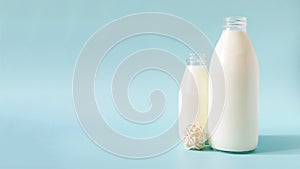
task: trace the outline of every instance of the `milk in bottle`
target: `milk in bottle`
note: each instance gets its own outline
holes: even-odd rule
[[[189,58],[187,60],[187,66],[184,73],[181,84],[179,92],[179,111],[180,115],[179,122],[179,135],[181,139],[183,139],[187,128],[192,125],[199,127],[203,130],[203,134],[205,134],[206,128],[207,119],[208,111],[208,71],[205,64],[205,58],[204,54],[199,56],[194,54],[190,54]],[[201,139],[207,139],[205,135],[205,138]]]
[[[222,114],[217,125],[210,126],[208,120],[208,125],[210,138],[209,138],[212,148],[223,151],[238,152],[250,151],[255,149],[258,143],[258,108],[259,86],[259,74],[258,63],[254,49],[248,37],[246,29],[247,21],[246,17],[229,17],[224,19],[223,31],[219,40],[215,48],[215,55],[213,55],[210,66],[210,71],[216,68],[216,60],[220,63],[223,69],[225,84],[225,100]],[[212,88],[209,95],[211,97]]]

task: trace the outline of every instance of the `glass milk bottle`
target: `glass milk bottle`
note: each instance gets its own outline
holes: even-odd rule
[[[225,84],[225,98],[223,110],[220,117],[217,125],[212,126],[208,125],[209,131],[214,131],[210,135],[209,140],[212,148],[223,151],[238,152],[242,152],[254,150],[258,143],[258,108],[259,86],[259,70],[256,55],[246,31],[247,21],[246,17],[228,17],[224,19],[223,31],[219,40],[215,48],[215,55],[213,55],[210,66],[210,71],[216,68],[215,62],[217,59],[223,69]]]
[[[180,138],[185,140],[187,134],[187,130],[196,131],[199,133],[190,133],[196,135],[199,142],[193,144],[197,145],[198,143],[202,146],[191,147],[194,149],[199,149],[203,147],[206,139],[206,127],[208,112],[208,71],[205,64],[205,55],[203,54],[199,56],[195,54],[191,54],[187,60],[187,66],[184,73],[181,84],[179,92],[179,114],[180,112],[179,119],[179,134]],[[186,148],[188,148],[186,144]]]

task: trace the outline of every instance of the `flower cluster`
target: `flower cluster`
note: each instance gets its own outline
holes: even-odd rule
[[[186,129],[185,135],[183,139],[184,143],[186,149],[194,149],[198,150],[203,148],[205,144],[206,140],[206,135],[207,135],[205,131],[200,126],[193,124],[194,125],[189,125]]]

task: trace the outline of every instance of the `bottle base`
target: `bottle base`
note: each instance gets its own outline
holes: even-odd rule
[[[235,154],[248,154],[254,152],[256,149],[256,147],[253,148],[240,150],[230,149],[223,148],[211,146],[211,147],[213,150],[223,152]]]

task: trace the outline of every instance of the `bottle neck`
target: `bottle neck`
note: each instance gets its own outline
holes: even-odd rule
[[[246,30],[247,24],[247,19],[246,17],[236,16],[230,16],[232,17],[228,17],[224,18],[223,25],[223,29],[226,30]]]

